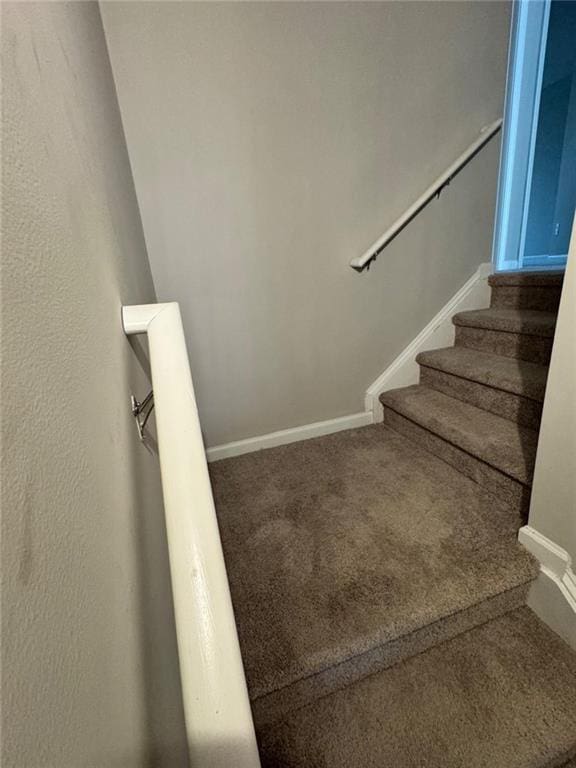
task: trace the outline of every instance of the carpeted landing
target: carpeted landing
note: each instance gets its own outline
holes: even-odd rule
[[[212,480],[246,672],[256,720],[263,722],[339,688],[524,603],[527,588],[537,573],[536,563],[517,542],[518,515],[452,467],[385,426],[375,425],[222,461],[211,465]]]

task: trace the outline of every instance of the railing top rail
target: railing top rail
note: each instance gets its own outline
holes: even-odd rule
[[[362,255],[352,259],[349,266],[360,272],[369,267],[370,264],[378,255],[421,210],[436,196],[441,192],[459,172],[491,139],[500,129],[502,125],[502,117],[484,127],[477,138],[420,196]]]

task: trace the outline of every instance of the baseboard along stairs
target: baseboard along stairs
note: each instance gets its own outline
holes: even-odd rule
[[[213,462],[210,471],[263,768],[551,768],[576,764],[576,654],[526,607],[527,592],[538,575],[538,562],[517,540],[519,527],[526,522],[539,425],[562,279],[561,272],[491,275],[491,308],[455,314],[455,346],[419,353],[420,383],[381,394],[384,422]]]

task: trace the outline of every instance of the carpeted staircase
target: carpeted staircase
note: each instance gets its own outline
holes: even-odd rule
[[[398,432],[423,445],[429,450],[502,498],[525,516],[528,509],[540,419],[562,282],[563,273],[506,273],[490,276],[491,308],[459,313],[452,318],[456,328],[455,347],[420,353],[417,358],[421,370],[420,384],[384,393],[380,398],[385,412],[385,422]]]
[[[263,766],[278,768],[341,768],[453,768],[553,768],[576,758],[576,654],[525,607],[526,595],[539,567],[517,541],[517,531],[527,512],[543,396],[562,279],[562,274],[528,273],[491,276],[492,308],[455,315],[456,346],[419,355],[421,384],[383,394],[384,423],[212,463],[212,481]]]

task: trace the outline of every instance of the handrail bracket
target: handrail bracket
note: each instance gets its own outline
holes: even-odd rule
[[[144,430],[148,420],[154,407],[154,394],[152,389],[142,402],[138,401],[134,394],[131,395],[131,411],[136,421],[137,428],[140,441],[145,442],[145,434]]]

